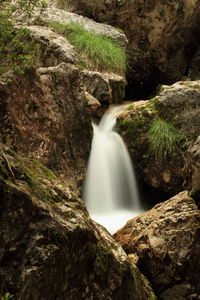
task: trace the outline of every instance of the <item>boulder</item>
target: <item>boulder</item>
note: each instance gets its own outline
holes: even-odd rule
[[[105,229],[91,220],[83,202],[75,195],[67,185],[63,185],[50,170],[34,160],[21,157],[4,145],[0,143],[0,190],[1,194],[0,205],[0,298],[7,297],[13,295],[15,299],[29,300],[82,299],[100,299],[133,300],[154,299],[154,294],[146,279],[141,274],[138,269],[127,257],[122,249]]]
[[[149,211],[131,220],[121,229],[115,233],[114,238],[120,243],[127,254],[135,254],[138,259],[137,264],[142,272],[147,276],[160,299],[166,300],[193,299],[197,299],[200,292],[200,263],[199,259],[200,247],[200,241],[199,237],[200,231],[200,212],[197,208],[193,199],[189,197],[188,192],[185,191],[162,203],[157,205]]]
[[[170,86],[162,86],[157,96],[147,101],[141,101],[135,102],[129,105],[126,113],[122,114],[118,121],[118,129],[126,141],[134,162],[136,168],[140,177],[144,179],[147,184],[174,195],[184,189],[192,190],[194,188],[197,192],[197,180],[191,179],[196,177],[193,173],[198,174],[199,170],[198,155],[193,156],[192,151],[198,152],[197,140],[199,135],[200,129],[199,119],[200,111],[200,81],[184,81],[178,82]],[[178,135],[174,144],[174,151],[171,156],[162,157],[162,159],[156,158],[155,154],[151,152],[149,139],[150,135],[149,131],[153,121],[160,119],[172,125]],[[160,135],[162,138],[162,131]]]

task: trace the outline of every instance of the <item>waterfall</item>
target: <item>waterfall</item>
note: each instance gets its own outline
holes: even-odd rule
[[[116,123],[117,115],[124,110],[124,106],[114,106],[107,111],[98,125],[92,124],[94,132],[86,179],[84,189],[84,193],[83,197],[92,219],[103,225],[112,233],[124,225],[127,220],[134,217],[136,215],[141,211],[140,207],[136,181],[131,161],[126,147],[121,137],[113,129]]]

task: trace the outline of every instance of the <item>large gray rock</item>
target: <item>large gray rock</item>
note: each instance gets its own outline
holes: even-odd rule
[[[131,220],[121,229],[114,235],[115,239],[122,245],[127,254],[135,254],[138,258],[138,265],[140,269],[148,278],[152,284],[160,299],[167,300],[197,299],[200,292],[200,262],[199,258],[200,248],[200,241],[199,237],[200,231],[200,212],[197,208],[192,198],[189,197],[187,192],[182,192],[161,204],[156,205],[154,208]]]
[[[52,172],[34,160],[25,159],[1,144],[0,149],[0,190],[1,194],[0,205],[0,298],[8,292],[14,295],[14,299],[29,300],[53,300],[58,299],[62,300],[89,299],[107,300],[111,299],[122,300],[151,300],[154,295],[152,289],[136,267],[131,263],[122,249],[105,229],[93,222],[90,218],[83,202],[72,192],[70,188],[60,182]]]

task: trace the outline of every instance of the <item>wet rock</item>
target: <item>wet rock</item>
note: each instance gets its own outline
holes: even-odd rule
[[[0,297],[8,292],[13,295],[15,299],[29,300],[82,299],[93,299],[140,300],[147,299],[151,300],[154,294],[146,279],[140,273],[136,266],[131,263],[122,249],[105,229],[91,220],[83,202],[75,195],[67,185],[63,185],[51,171],[36,161],[21,157],[7,147],[1,144],[0,149],[0,190],[1,194],[0,205]]]
[[[191,297],[194,293],[199,294],[200,290],[199,273],[200,269],[199,260],[200,243],[199,236],[200,212],[197,208],[192,198],[190,198],[187,192],[182,192],[161,204],[156,205],[154,208],[131,220],[121,229],[114,235],[115,239],[122,245],[127,254],[135,254],[139,257],[137,264],[142,272],[147,276],[160,298],[158,299],[199,299]]]

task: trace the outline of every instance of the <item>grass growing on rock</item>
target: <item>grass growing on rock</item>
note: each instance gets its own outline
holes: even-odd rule
[[[84,29],[82,25],[72,23],[68,24],[62,24],[53,22],[51,25],[53,27],[58,31],[64,34],[72,45],[74,45],[77,52],[85,58],[86,62],[88,68],[95,69],[101,71],[103,70],[108,71],[115,72],[120,74],[124,74],[126,70],[126,53],[124,49],[117,44],[117,42],[112,40],[112,39],[99,34],[95,34],[88,31]]]
[[[173,158],[175,154],[176,150],[176,145],[178,141],[179,141],[181,137],[176,128],[170,123],[165,121],[158,118],[153,120],[150,127],[148,131],[148,137],[150,153],[154,155],[156,159],[156,160],[161,161],[168,158]]]

